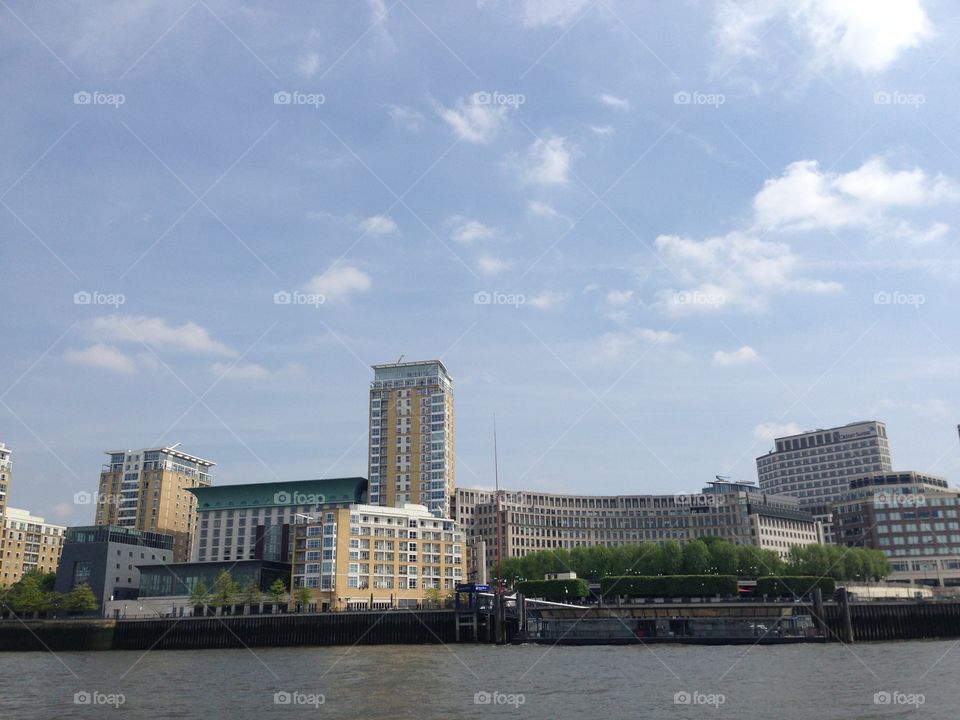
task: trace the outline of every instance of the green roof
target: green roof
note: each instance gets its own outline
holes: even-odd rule
[[[282,507],[296,505],[338,504],[363,502],[367,487],[367,478],[352,477],[279,482],[228,485],[188,488],[198,499],[198,510],[257,507]]]

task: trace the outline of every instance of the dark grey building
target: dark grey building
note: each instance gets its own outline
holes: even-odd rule
[[[164,564],[172,563],[174,539],[171,535],[108,525],[75,527],[67,529],[56,577],[55,588],[57,592],[68,593],[75,587],[84,583],[90,585],[102,609],[105,601],[138,598],[141,577],[137,565]]]

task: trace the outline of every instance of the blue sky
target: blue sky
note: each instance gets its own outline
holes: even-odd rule
[[[366,474],[366,402],[371,363],[442,357],[456,383],[458,484],[492,485],[492,417],[498,415],[501,481],[507,487],[602,493],[673,492],[697,488],[718,473],[755,480],[755,461],[776,434],[873,418],[887,421],[895,466],[956,476],[960,466],[957,436],[960,147],[956,98],[958,14],[950,2],[821,0],[668,3],[574,0],[240,4],[216,0],[28,4],[9,0],[3,4],[0,256],[4,268],[0,437],[15,453],[10,502],[69,525],[93,521],[90,507],[73,504],[74,492],[95,490],[103,451],[182,442],[182,449],[214,460],[216,483]]]

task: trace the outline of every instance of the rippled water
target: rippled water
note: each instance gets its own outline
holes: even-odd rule
[[[701,647],[691,646],[597,647],[387,646],[379,647],[77,653],[0,653],[0,718],[279,718],[304,717],[357,718],[724,718],[776,720],[799,718],[806,720],[903,717],[956,718],[960,713],[960,648],[955,641],[929,641],[843,646],[838,644],[761,647]],[[74,694],[87,692],[99,705],[75,705]]]

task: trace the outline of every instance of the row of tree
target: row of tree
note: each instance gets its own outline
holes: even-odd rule
[[[25,573],[19,581],[0,591],[0,608],[11,611],[16,614],[53,611],[83,611],[94,610],[99,605],[90,585],[82,584],[65,594],[54,591],[55,573],[45,573],[35,570]]]
[[[213,606],[225,607],[238,604],[259,605],[265,598],[256,581],[252,580],[244,587],[234,580],[226,570],[222,570],[215,580],[213,585],[210,589],[201,581],[194,586],[190,594],[190,602],[194,607]],[[278,578],[269,587],[266,595],[274,605],[289,603],[288,587],[285,582]],[[298,607],[305,609],[311,601],[311,592],[309,588],[299,587],[292,595]]]
[[[597,582],[608,576],[640,575],[646,576],[692,574],[729,575],[746,578],[774,575],[791,575],[825,577],[843,581],[879,580],[890,573],[887,557],[879,550],[815,544],[791,547],[788,561],[782,560],[777,552],[752,546],[735,545],[721,538],[707,537],[691,541],[683,546],[672,540],[660,544],[651,542],[617,547],[596,546],[546,550],[518,558],[503,558],[502,563],[502,578],[511,586],[520,581],[541,579],[548,573],[575,572],[578,577]],[[496,577],[496,567],[492,567],[490,577]]]

